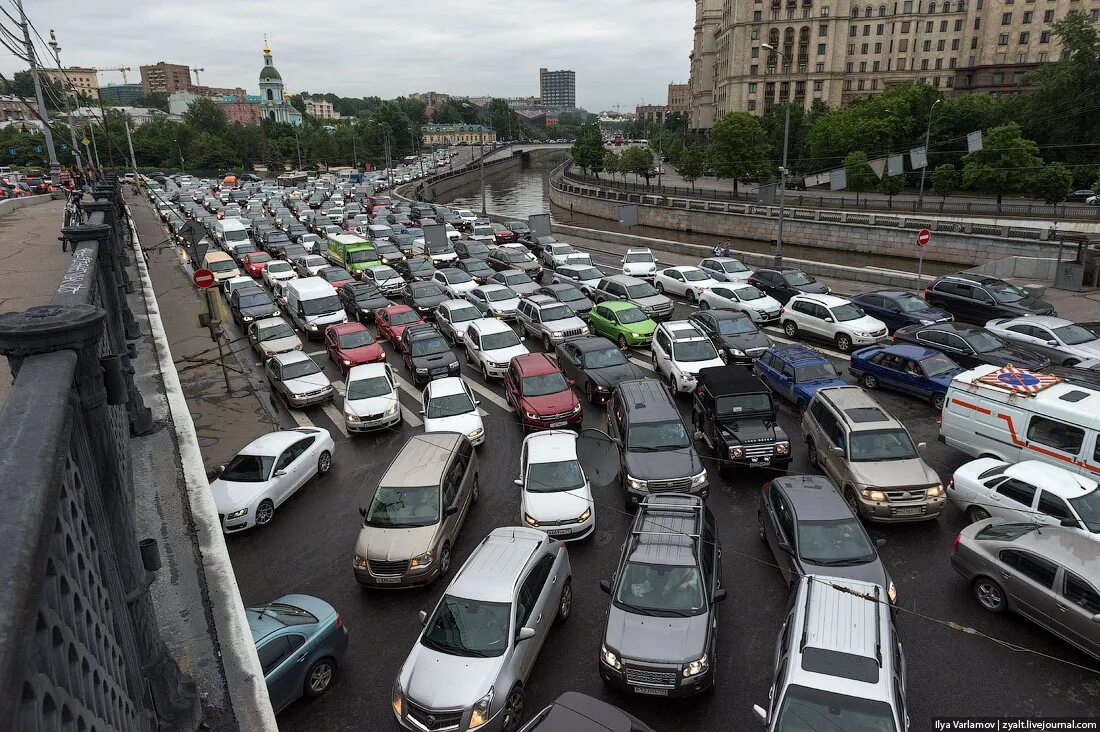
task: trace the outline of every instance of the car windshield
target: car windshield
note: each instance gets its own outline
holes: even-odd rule
[[[239,307],[243,308],[263,306],[274,304],[269,294],[263,291],[246,294],[242,294],[239,298]]]
[[[858,319],[865,316],[865,312],[860,308],[853,304],[850,303],[841,305],[832,308],[831,311],[837,322],[846,322]]]
[[[473,236],[491,236],[493,232],[492,228],[487,226],[474,226],[472,232]],[[471,244],[467,244],[468,249],[472,250],[475,245]]]
[[[321,276],[327,281],[332,282],[336,282],[353,279],[351,275],[345,269],[337,267],[328,267],[321,271]]]
[[[741,394],[729,396],[718,397],[715,404],[716,412],[723,415],[747,413],[772,412],[773,408],[770,396],[764,392],[756,394]]]
[[[525,485],[526,491],[534,493],[546,493],[575,490],[582,488],[586,482],[584,473],[578,460],[567,460],[565,461],[529,464]],[[582,510],[577,510],[578,515]]]
[[[478,260],[473,260],[475,261],[465,263],[464,267],[465,271],[481,275],[492,274],[494,270],[482,261]]]
[[[300,301],[302,307],[306,316],[315,315],[320,315],[342,311],[342,305],[336,295],[329,295],[323,297],[304,300]]]
[[[450,655],[470,657],[493,657],[503,655],[508,647],[511,607],[510,603],[498,603],[475,600],[445,595],[433,615],[428,621],[423,635],[420,640],[421,644],[433,650]]]
[[[338,341],[340,348],[355,348],[373,345],[376,341],[369,331],[364,329],[347,333],[339,334]]]
[[[720,268],[725,272],[730,273],[748,271],[748,267],[738,260],[728,260],[720,263]]]
[[[851,433],[850,441],[850,450],[849,459],[854,462],[865,462],[913,459],[917,457],[914,446],[908,433],[903,429],[898,428]]]
[[[787,272],[783,275],[787,284],[794,286],[800,286],[810,284],[816,281],[812,277],[801,271],[796,270],[794,271]]]
[[[656,261],[651,252],[629,252],[624,256],[624,261],[628,263],[650,263]]]
[[[958,365],[947,356],[942,354],[936,354],[920,361],[920,364],[926,376],[933,377],[949,373],[959,369]]]
[[[862,732],[897,732],[890,705],[884,702],[874,701],[791,684],[787,689],[777,715],[774,729],[783,732],[827,732],[846,730],[858,730]]]
[[[701,574],[696,566],[677,566],[636,562],[627,562],[623,568],[621,581],[615,599],[621,605],[629,609],[655,615],[694,615],[704,610],[705,606]]]
[[[1006,345],[1000,338],[986,331],[973,331],[965,334],[965,341],[978,353],[985,353],[994,351],[1002,348]]]
[[[619,366],[626,364],[627,360],[624,354],[618,348],[610,347],[602,350],[590,351],[583,354],[584,364],[585,368],[591,368],[595,369]]]
[[[592,280],[597,280],[603,277],[602,272],[594,267],[580,267],[571,270],[573,275],[578,279],[585,281]]]
[[[411,288],[412,294],[414,298],[442,296],[443,294],[441,288],[433,284],[414,284]]]
[[[266,271],[270,273],[280,273],[293,271],[292,265],[290,263],[283,261],[273,261],[267,266]]]
[[[1084,523],[1087,529],[1092,533],[1100,533],[1100,489],[1095,489],[1079,497],[1069,499],[1069,502],[1079,517]]]
[[[718,332],[722,335],[740,335],[749,334],[757,332],[757,328],[749,318],[743,317],[719,320],[718,325]]]
[[[367,510],[364,522],[366,526],[382,528],[404,528],[435,525],[440,521],[440,490],[438,486],[404,487],[391,487],[379,486]]]
[[[236,269],[236,263],[230,259],[225,260],[219,260],[209,261],[206,268],[216,273],[231,271]]]
[[[1097,340],[1097,336],[1090,331],[1076,324],[1072,324],[1053,329],[1054,335],[1064,343],[1068,345],[1077,345]]]
[[[543,322],[550,322],[563,320],[576,316],[572,309],[565,305],[555,305],[542,308],[541,313]]]
[[[463,392],[455,394],[434,397],[429,400],[426,410],[426,417],[433,419],[445,418],[473,412],[475,407],[469,395]]]
[[[795,369],[795,381],[798,383],[803,383],[824,380],[830,380],[839,378],[834,368],[831,363],[819,363],[800,366]]]
[[[452,308],[449,312],[449,320],[453,323],[463,322],[480,318],[482,316],[481,312],[472,306]]]
[[[300,361],[284,364],[281,371],[281,378],[285,380],[299,378],[314,374],[321,373],[321,368],[311,359],[307,358]]]
[[[346,258],[349,263],[362,263],[381,260],[378,254],[374,249],[360,249],[347,252]]]
[[[542,396],[566,391],[569,387],[563,376],[560,372],[553,372],[551,373],[535,376],[527,377],[522,380],[522,392],[524,396]]]
[[[569,287],[559,289],[556,293],[557,299],[563,302],[572,302],[584,300],[585,296],[578,290],[575,288]]]
[[[510,286],[532,284],[532,281],[526,274],[520,273],[503,275],[504,284]]]
[[[990,281],[983,283],[984,285],[998,302],[1003,303],[1013,303],[1018,302],[1028,297],[1027,293],[1020,289],[1006,282],[1000,281]]]
[[[238,482],[261,482],[266,480],[276,459],[276,456],[263,456],[238,454],[226,466],[219,477],[221,481]]]
[[[929,309],[928,303],[912,294],[904,294],[894,297],[893,302],[897,304],[904,313],[920,312]]]
[[[375,279],[379,281],[384,281],[389,279],[396,278],[400,276],[397,271],[392,268],[385,266],[380,266],[372,269],[371,271]]]
[[[677,420],[664,422],[638,424],[631,427],[628,434],[627,449],[632,450],[647,451],[681,449],[689,447],[691,442],[681,421]]]
[[[434,267],[428,261],[420,259],[408,260],[408,266],[411,272],[416,273],[422,271],[429,272],[434,271]]]
[[[520,338],[515,332],[510,329],[502,332],[485,334],[482,337],[482,347],[485,351],[489,351],[517,346],[520,345]]]
[[[449,269],[445,275],[446,279],[449,284],[461,284],[473,281],[469,274],[461,270],[455,269]]]
[[[709,275],[705,272],[699,269],[690,269],[682,271],[686,281],[700,281],[709,279]]]
[[[414,311],[409,310],[391,313],[389,318],[391,325],[406,325],[418,322],[420,321],[420,316]]]
[[[515,294],[511,291],[507,289],[493,289],[483,291],[484,294],[489,302],[498,302],[516,298]]]
[[[412,341],[410,345],[410,355],[414,357],[428,356],[443,353],[450,350],[450,346],[448,342],[440,336],[434,336],[430,338],[423,338]]]
[[[615,312],[616,317],[619,323],[626,325],[645,321],[647,318],[643,312],[637,307],[630,307],[621,309]]]
[[[263,252],[257,252],[253,249],[248,258],[249,262],[254,264],[272,261],[270,254]],[[241,253],[241,248],[238,246],[237,252]]]
[[[744,286],[733,291],[737,299],[744,302],[753,301],[765,297],[765,293],[754,286]]]
[[[697,340],[695,341],[673,342],[673,360],[680,362],[697,362],[717,359],[718,356],[714,346],[709,340]]]
[[[805,560],[816,564],[834,566],[861,564],[873,560],[876,552],[866,532],[855,518],[825,521],[802,521],[797,524],[798,550],[800,556]]]
[[[258,330],[257,334],[258,340],[263,341],[280,338],[295,336],[294,330],[287,323],[278,323],[278,324],[263,328]]]
[[[627,292],[629,297],[634,299],[652,297],[658,294],[654,287],[648,283],[643,282],[636,284],[627,286]]]
[[[392,386],[389,381],[385,376],[377,376],[375,377],[367,378],[350,381],[347,386],[346,400],[357,400],[389,395],[393,390]]]
[[[435,254],[450,253],[454,251],[452,246],[449,242],[439,243],[432,243],[428,242],[425,248],[425,251],[431,254]]]

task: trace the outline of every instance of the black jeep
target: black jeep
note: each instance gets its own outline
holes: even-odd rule
[[[771,394],[764,384],[742,366],[721,366],[701,369],[692,402],[692,420],[696,438],[706,442],[719,462],[719,472],[726,475],[734,464],[750,467],[765,466],[785,469],[791,461],[791,446],[787,435],[778,424]]]

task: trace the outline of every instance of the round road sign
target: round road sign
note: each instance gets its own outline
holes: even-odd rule
[[[197,269],[193,275],[193,281],[196,286],[203,289],[207,289],[215,284],[215,277],[213,272],[208,269]]]
[[[917,238],[917,242],[919,246],[924,247],[930,242],[931,238],[931,233],[928,229],[923,229],[918,232]]]

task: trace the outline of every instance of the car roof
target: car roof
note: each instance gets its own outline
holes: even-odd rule
[[[672,418],[681,419],[680,413],[673,402],[665,385],[659,380],[646,378],[620,382],[615,388],[622,396],[622,404],[630,414],[630,421],[634,423],[643,423],[649,421],[666,421]]]
[[[468,307],[473,308],[474,306],[466,300],[462,299],[452,298],[439,303],[438,307],[443,307],[448,310],[449,310],[461,307]]]
[[[603,278],[608,281],[614,281],[626,284],[636,284],[644,282],[641,279],[627,275],[619,274],[611,274],[613,275],[608,275]],[[583,266],[593,266],[591,265],[580,265]]]
[[[521,376],[536,376],[548,374],[556,372],[560,370],[556,363],[545,353],[537,352],[520,355],[513,357],[512,361],[519,371]]]
[[[289,351],[282,353],[276,354],[270,357],[276,360],[283,365],[313,360],[302,351]]]
[[[383,310],[391,314],[396,314],[398,313],[412,311],[413,309],[411,306],[403,304],[393,304],[385,307]]]
[[[882,588],[872,583],[855,580],[829,577],[820,578],[810,574],[808,581],[800,654],[805,654],[807,647],[870,658],[881,657],[879,621],[884,603],[868,601],[863,596],[884,594]],[[876,684],[883,682],[881,667]],[[801,664],[796,664],[800,672],[807,673]],[[845,677],[846,682],[854,681]]]
[[[278,453],[310,434],[319,434],[322,430],[314,428],[303,428],[291,430],[269,432],[259,437],[240,450],[238,454],[249,455],[270,455]]]
[[[829,402],[839,413],[853,431],[873,430],[895,428],[901,426],[900,422],[861,387],[852,385],[827,387],[818,390],[815,397]]]
[[[1052,329],[1074,324],[1073,321],[1062,318],[1051,316],[1034,315],[1032,316],[1024,316],[1000,321],[997,325],[1002,328],[1020,323],[1024,323],[1045,326]]]
[[[506,290],[515,294],[508,286],[495,283],[489,283],[482,285],[479,288],[482,292],[486,292],[502,290]]]
[[[578,434],[570,430],[547,430],[533,433],[523,440],[527,450],[529,461],[539,463],[578,460],[577,447]]]
[[[706,388],[711,395],[716,396],[745,393],[759,393],[767,390],[766,386],[748,369],[742,366],[728,365],[726,366],[716,366],[704,368],[699,371],[697,376],[699,388]]]
[[[798,518],[805,520],[820,520],[855,519],[851,509],[832,483],[827,477],[818,475],[787,475],[774,478],[771,482],[772,486],[781,491],[790,501]]]
[[[431,380],[425,388],[429,398],[465,393],[465,388],[464,383],[461,377],[454,376]]]
[[[1077,498],[1097,489],[1097,481],[1087,477],[1048,463],[1035,460],[1028,460],[1009,465],[1003,473],[1009,477],[1017,478],[1038,486],[1063,498]]]
[[[545,541],[546,535],[541,531],[524,527],[499,527],[485,537],[456,575],[447,589],[447,594],[472,599],[494,602],[512,603],[516,585],[535,552]]]
[[[767,349],[776,357],[795,366],[805,364],[814,363],[829,362],[825,356],[816,350],[800,344],[786,344],[784,345],[775,345]]]
[[[692,270],[699,270],[700,268],[694,265],[679,265],[665,268],[661,271],[668,271],[673,270],[682,272]]]
[[[500,333],[513,330],[510,325],[494,318],[480,318],[469,322],[470,326],[474,327],[482,334]]]
[[[850,303],[849,299],[828,294],[799,294],[792,297],[792,300],[796,300],[814,302],[818,303],[826,307],[831,308]]]
[[[613,342],[603,336],[591,335],[588,335],[577,338],[570,338],[567,342],[582,352],[602,350],[609,348],[618,348]]]
[[[638,309],[638,306],[631,302],[618,300],[609,300],[598,304],[598,306],[607,308],[613,312],[629,309]]]
[[[560,304],[557,300],[547,295],[535,293],[526,298],[527,301],[537,306],[547,305],[551,304],[556,305]]]
[[[456,432],[432,432],[410,436],[394,458],[377,484],[386,487],[419,487],[437,482],[440,478],[451,456],[461,443],[464,436]]]
[[[360,364],[352,367],[348,372],[346,379],[348,383],[358,380],[363,379],[373,378],[386,375],[387,364],[383,363],[370,363],[366,364]]]
[[[701,338],[705,337],[695,324],[688,320],[679,320],[675,321],[667,321],[659,326],[668,332],[674,341]]]
[[[597,729],[606,732],[640,732],[641,728],[636,728],[627,713],[607,703],[580,693],[571,691],[564,693],[556,699],[545,716],[538,721],[537,732],[592,732]]]
[[[637,247],[633,248],[628,248],[626,253],[652,253],[651,248],[647,247]]]
[[[893,343],[875,346],[871,346],[863,350],[889,353],[895,355],[916,360],[924,359],[943,354],[938,350],[914,344],[902,343]]]
[[[696,543],[701,541],[703,525],[703,502],[699,497],[686,494],[665,494],[648,495],[639,508],[637,516],[631,528],[629,557],[651,563],[682,566],[698,564],[694,549]]]
[[[348,333],[359,332],[368,330],[365,325],[356,321],[350,321],[350,322],[334,324],[326,327],[326,331],[330,330],[334,332],[338,335],[342,335]]]
[[[708,309],[706,312],[717,320],[751,319],[749,315],[742,311],[715,309]],[[697,314],[702,314],[702,310]]]
[[[1015,539],[1012,544],[1032,551],[1067,568],[1075,573],[1085,576],[1094,586],[1100,583],[1100,568],[1094,560],[1096,553],[1096,540],[1074,529],[1060,526],[1036,526],[1036,530],[1030,531]],[[990,523],[998,523],[996,519]]]

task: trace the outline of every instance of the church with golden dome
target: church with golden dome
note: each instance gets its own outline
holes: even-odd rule
[[[301,113],[291,105],[281,76],[273,64],[272,53],[265,34],[264,41],[263,55],[264,65],[259,76],[259,84],[261,101],[260,106],[262,117],[269,121],[301,125],[303,120]]]

